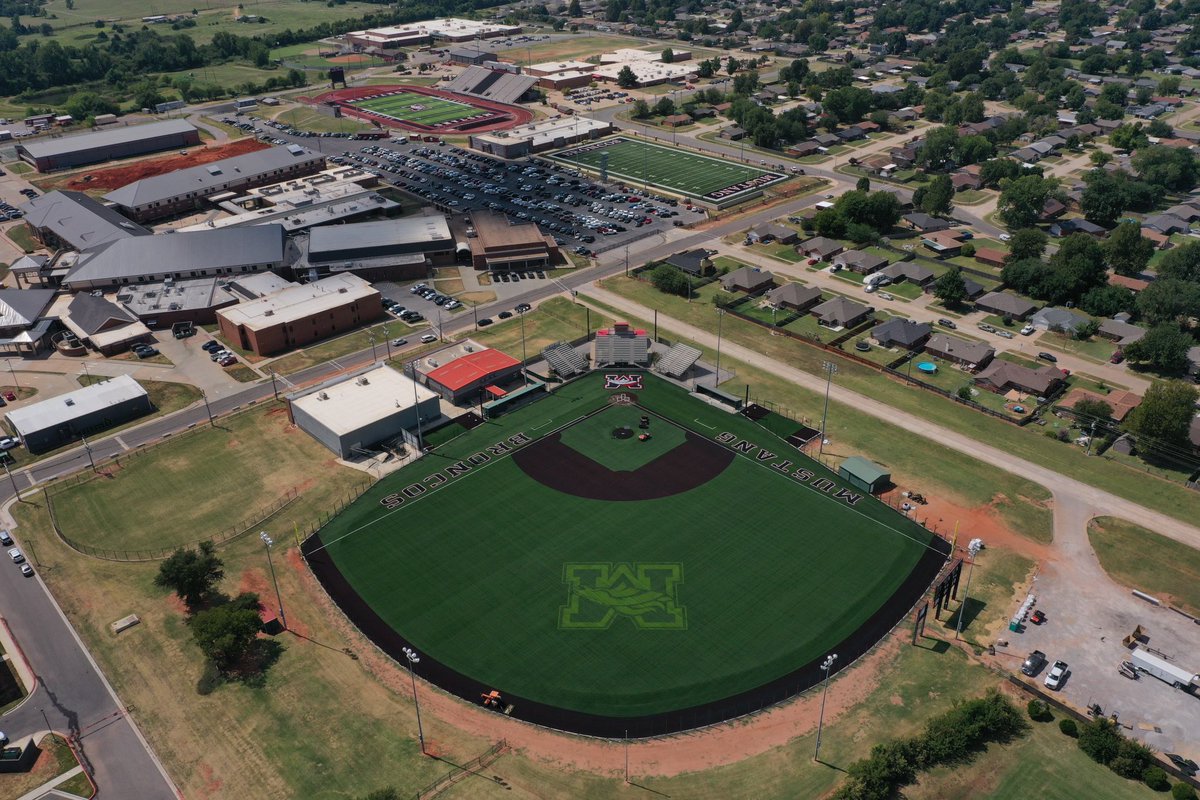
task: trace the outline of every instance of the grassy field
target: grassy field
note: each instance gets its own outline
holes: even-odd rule
[[[356,132],[375,129],[375,127],[350,117],[345,117],[336,118],[320,113],[308,106],[298,105],[274,115],[275,120],[292,125],[301,130],[317,132]]]
[[[436,97],[408,92],[400,92],[389,95],[352,101],[355,107],[403,122],[429,127],[467,119],[485,113],[480,109],[464,103],[455,102]]]
[[[307,348],[286,355],[273,362],[269,367],[277,374],[288,375],[318,364],[367,349],[372,347],[372,336],[380,357],[385,357],[388,347],[387,342],[396,337],[407,336],[412,330],[407,324],[397,319],[357,330],[349,334],[324,341]]]
[[[564,298],[556,297],[540,303],[534,310],[524,315],[525,352],[532,357],[543,348],[556,342],[574,340],[591,331],[611,325],[613,320],[595,312],[589,313],[585,306],[576,304]],[[514,317],[470,334],[470,338],[488,346],[505,352],[517,358],[522,358],[522,338],[521,319]]]
[[[475,429],[436,451],[451,463],[518,431],[540,440],[517,455],[498,460],[393,511],[381,505],[382,500],[438,468],[423,461],[385,479],[323,530],[321,539],[340,571],[379,616],[422,652],[464,675],[533,702],[608,717],[660,714],[733,696],[780,679],[853,636],[896,593],[929,549],[931,534],[869,496],[850,502],[809,487],[749,455],[738,457],[710,438],[728,430],[777,454],[788,446],[761,426],[691,399],[679,388],[649,376],[637,397],[644,408],[611,407],[600,374],[560,387],[552,397]],[[587,494],[591,473],[574,462],[558,462],[564,452],[580,452],[616,480],[684,444],[684,432],[676,424],[697,432],[695,459],[731,457],[731,463],[706,481],[655,498],[616,503]],[[663,566],[662,585],[609,572],[613,562]],[[665,416],[652,422],[652,442],[611,438],[614,427],[634,429],[645,410]],[[535,462],[554,464],[562,482],[551,485],[530,472]],[[497,508],[481,500],[496,497],[521,517],[519,523]],[[913,600],[906,596],[885,613],[901,615]],[[814,462],[794,460],[795,466],[829,477]],[[669,477],[647,466],[642,483]],[[650,598],[634,604],[625,591]],[[560,441],[549,435],[566,424]],[[571,580],[584,581],[573,595]],[[397,582],[412,590],[396,593]]]
[[[1050,440],[1038,430],[1021,429],[975,412],[954,402],[886,378],[875,371],[836,357],[838,384],[918,416],[936,420],[938,424],[1006,450],[1025,459],[1189,522],[1200,516],[1200,496],[1180,484],[1147,477],[1145,471],[1086,456],[1082,449]],[[771,337],[759,327],[726,316],[724,323],[724,337],[812,374],[820,373],[822,361],[829,359],[829,354],[781,337]],[[715,329],[715,314],[711,308],[659,293],[651,285],[616,276],[603,282],[604,287],[680,320],[711,330]],[[917,476],[929,475],[928,468],[915,470]],[[865,423],[868,428],[880,424],[873,420]],[[820,416],[817,406],[812,416]],[[660,327],[670,327],[660,320]]]
[[[671,148],[667,146],[620,137],[616,137],[559,152],[549,158],[571,165],[581,165],[593,170],[599,170],[602,153],[608,155],[608,174],[635,184],[645,182],[682,195],[724,200],[751,191],[751,187],[736,189],[739,184],[754,181],[756,188],[787,180],[787,176],[717,158]]]
[[[343,490],[355,484],[355,472],[329,476],[333,455],[304,433],[289,425],[283,406],[272,405],[219,421],[219,427],[198,429],[135,457],[124,458],[118,467],[106,468],[101,478],[75,485],[53,495],[54,508],[63,532],[72,539],[95,547],[121,549],[149,549],[193,542],[228,531],[233,526],[261,518],[261,510],[276,503],[290,490],[301,489],[318,480],[337,482]],[[186,524],[180,524],[181,509],[186,510]]]
[[[1115,581],[1151,594],[1193,614],[1200,615],[1200,551],[1129,522],[1111,517],[1099,517],[1089,522],[1089,540],[1103,568]]]
[[[525,47],[513,47],[502,51],[499,58],[503,61],[525,65],[548,61],[582,60],[610,50],[622,48],[639,48],[645,45],[647,41],[628,37],[596,35],[580,35],[557,41],[550,41]]]
[[[18,223],[5,229],[5,235],[16,245],[26,253],[32,253],[41,246],[33,237],[23,223]]]

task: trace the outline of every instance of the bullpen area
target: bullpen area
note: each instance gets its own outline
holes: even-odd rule
[[[472,703],[499,695],[489,705],[500,713],[563,730],[608,737],[660,735],[703,726],[759,710],[814,686],[823,676],[818,664],[829,652],[838,652],[837,670],[847,667],[884,637],[923,595],[947,559],[948,543],[813,462],[777,434],[781,419],[749,420],[693,398],[683,389],[647,373],[591,373],[518,410],[448,437],[428,456],[386,479],[304,543],[303,552],[315,574],[349,618],[384,650],[405,664],[403,648],[413,647],[422,655],[415,672]]]

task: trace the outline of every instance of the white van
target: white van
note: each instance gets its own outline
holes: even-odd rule
[[[430,343],[435,342],[439,339],[436,335],[432,334],[425,334],[420,337],[420,341],[427,344]]]

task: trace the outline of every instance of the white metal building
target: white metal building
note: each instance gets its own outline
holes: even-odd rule
[[[151,412],[153,406],[145,389],[128,375],[121,375],[9,412],[5,417],[31,454],[46,452],[90,433],[103,430]]]

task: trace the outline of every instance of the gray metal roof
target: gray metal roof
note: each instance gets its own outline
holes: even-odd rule
[[[135,181],[107,194],[103,199],[128,208],[135,208],[193,193],[203,196],[216,190],[224,184],[233,182],[240,183],[304,161],[322,159],[322,155],[296,145],[282,145]]]
[[[57,427],[99,411],[146,395],[147,391],[128,375],[120,375],[89,386],[8,412],[7,420],[22,437],[34,432]]]
[[[32,325],[43,314],[57,292],[52,289],[0,289],[0,328]]]
[[[125,277],[179,273],[186,278],[189,271],[248,265],[277,264],[284,260],[285,238],[284,229],[278,225],[267,225],[163,234],[118,240],[84,251],[74,269],[68,274],[65,283],[116,282]]]
[[[419,216],[381,221],[314,227],[309,234],[309,254],[336,252],[340,250],[361,250],[367,248],[392,246],[405,243],[447,241],[452,238],[445,216]]]
[[[102,297],[97,297],[87,293],[81,293],[74,296],[68,306],[68,315],[75,324],[89,336],[110,328],[110,323],[116,323],[116,327],[137,321],[135,317],[124,309]]]
[[[176,119],[156,122],[141,125],[116,127],[90,133],[68,136],[55,139],[22,143],[21,147],[34,158],[48,158],[93,149],[107,147],[134,141],[195,131],[195,127],[183,120]]]
[[[129,220],[113,209],[80,192],[70,191],[52,191],[34,198],[20,206],[27,223],[33,227],[51,231],[54,235],[78,249],[99,245],[116,239],[151,234],[148,230]]]

